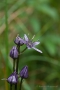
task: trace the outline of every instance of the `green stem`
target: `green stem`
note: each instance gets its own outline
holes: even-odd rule
[[[18,55],[17,61],[16,64],[16,72],[18,75],[18,67],[19,63],[20,55]],[[20,54],[20,46],[17,46],[18,50],[18,53]],[[17,90],[17,84],[15,84],[15,90]]]
[[[16,71],[18,75],[18,68],[20,56],[19,54],[18,56],[16,66]],[[18,53],[20,54],[20,46],[16,47],[18,48]]]
[[[10,84],[10,90],[12,90],[12,84]]]
[[[15,60],[13,60],[13,73],[15,70]]]
[[[5,42],[6,46],[6,53],[8,57],[8,5],[7,0],[5,0],[5,22],[6,26],[5,35],[5,41],[6,43]]]
[[[22,79],[21,77],[20,88],[19,90],[21,90],[22,86],[23,77]]]
[[[5,0],[5,22],[6,26],[5,33],[5,42],[6,54],[6,65],[7,75],[8,73],[8,50],[9,52],[8,48],[9,44],[8,46],[8,5],[7,0]],[[6,90],[8,90],[8,85],[6,83],[7,87]],[[7,76],[6,75],[6,77],[7,77]]]
[[[15,84],[15,90],[17,90],[17,84]]]
[[[21,55],[27,48],[27,47],[20,53]]]

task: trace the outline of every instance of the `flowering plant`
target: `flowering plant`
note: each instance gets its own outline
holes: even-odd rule
[[[7,81],[10,85],[10,90],[12,90],[12,85],[15,85],[15,90],[17,90],[17,86],[19,77],[21,78],[20,85],[20,86],[19,90],[21,90],[23,78],[24,79],[28,78],[28,66],[27,65],[23,67],[19,73],[18,72],[18,68],[19,64],[18,66],[20,57],[21,54],[22,53],[27,49],[33,49],[39,52],[40,53],[41,53],[43,52],[35,47],[35,46],[39,44],[41,42],[36,41],[38,42],[33,42],[28,38],[26,34],[24,34],[24,39],[23,39],[18,36],[16,38],[14,41],[14,42],[16,45],[15,47],[14,45],[10,52],[10,56],[13,60],[13,73],[6,79],[1,79],[3,80],[7,80]],[[26,48],[21,52],[20,49],[21,46],[25,44],[26,46]]]

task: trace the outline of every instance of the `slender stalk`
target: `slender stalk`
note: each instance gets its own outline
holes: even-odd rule
[[[18,75],[18,66],[19,64],[20,54],[17,59],[16,66],[16,72]],[[20,46],[17,46],[18,50],[19,55],[20,53]],[[17,84],[15,84],[15,90],[17,90]]]
[[[5,33],[5,40],[6,44],[5,42],[6,46],[6,54],[7,56],[6,57],[8,62],[8,5],[7,0],[5,0],[5,22],[6,26]]]
[[[6,53],[6,67],[7,73],[8,75],[8,45],[9,47],[8,42],[8,5],[7,0],[5,0],[5,22],[6,26],[5,33],[5,41]],[[6,82],[6,90],[8,90],[8,86]],[[7,75],[5,76],[7,77]]]
[[[23,77],[22,79],[21,77],[20,88],[19,90],[21,90],[22,86]]]
[[[13,60],[13,73],[15,70],[15,60]]]
[[[16,71],[18,75],[18,68],[20,56],[20,46],[16,47],[18,48],[18,51],[19,55],[17,59],[16,67]]]
[[[12,84],[10,84],[10,90],[12,90]]]
[[[22,54],[27,48],[27,47],[20,53]]]
[[[5,42],[6,50],[6,66],[8,67],[8,7],[7,0],[5,0],[5,22],[6,26],[5,33],[5,41],[6,43]],[[7,69],[8,69],[9,68],[7,68]]]
[[[17,90],[17,84],[15,84],[15,90]]]

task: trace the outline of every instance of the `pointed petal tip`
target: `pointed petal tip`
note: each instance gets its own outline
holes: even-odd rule
[[[41,50],[37,52],[43,53]]]
[[[0,79],[3,80],[8,80],[6,78],[2,78],[4,79]]]
[[[38,42],[34,42],[33,45],[35,46],[41,43],[37,41]]]
[[[43,53],[42,50],[41,53]]]
[[[42,53],[42,51],[34,47],[32,48],[38,52]]]
[[[28,41],[28,38],[26,34],[24,34],[25,41]]]

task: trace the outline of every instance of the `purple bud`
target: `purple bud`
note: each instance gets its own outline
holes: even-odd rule
[[[28,76],[28,66],[25,66],[25,68],[24,66],[20,72],[20,77],[23,78],[27,78]]]
[[[7,81],[12,84],[16,84],[18,81],[18,77],[15,70],[8,78]]]
[[[10,57],[14,59],[17,59],[18,57],[18,51],[16,46],[15,46],[11,49],[10,53]]]
[[[24,40],[18,36],[17,36],[14,42],[16,44],[20,46],[24,44]]]

